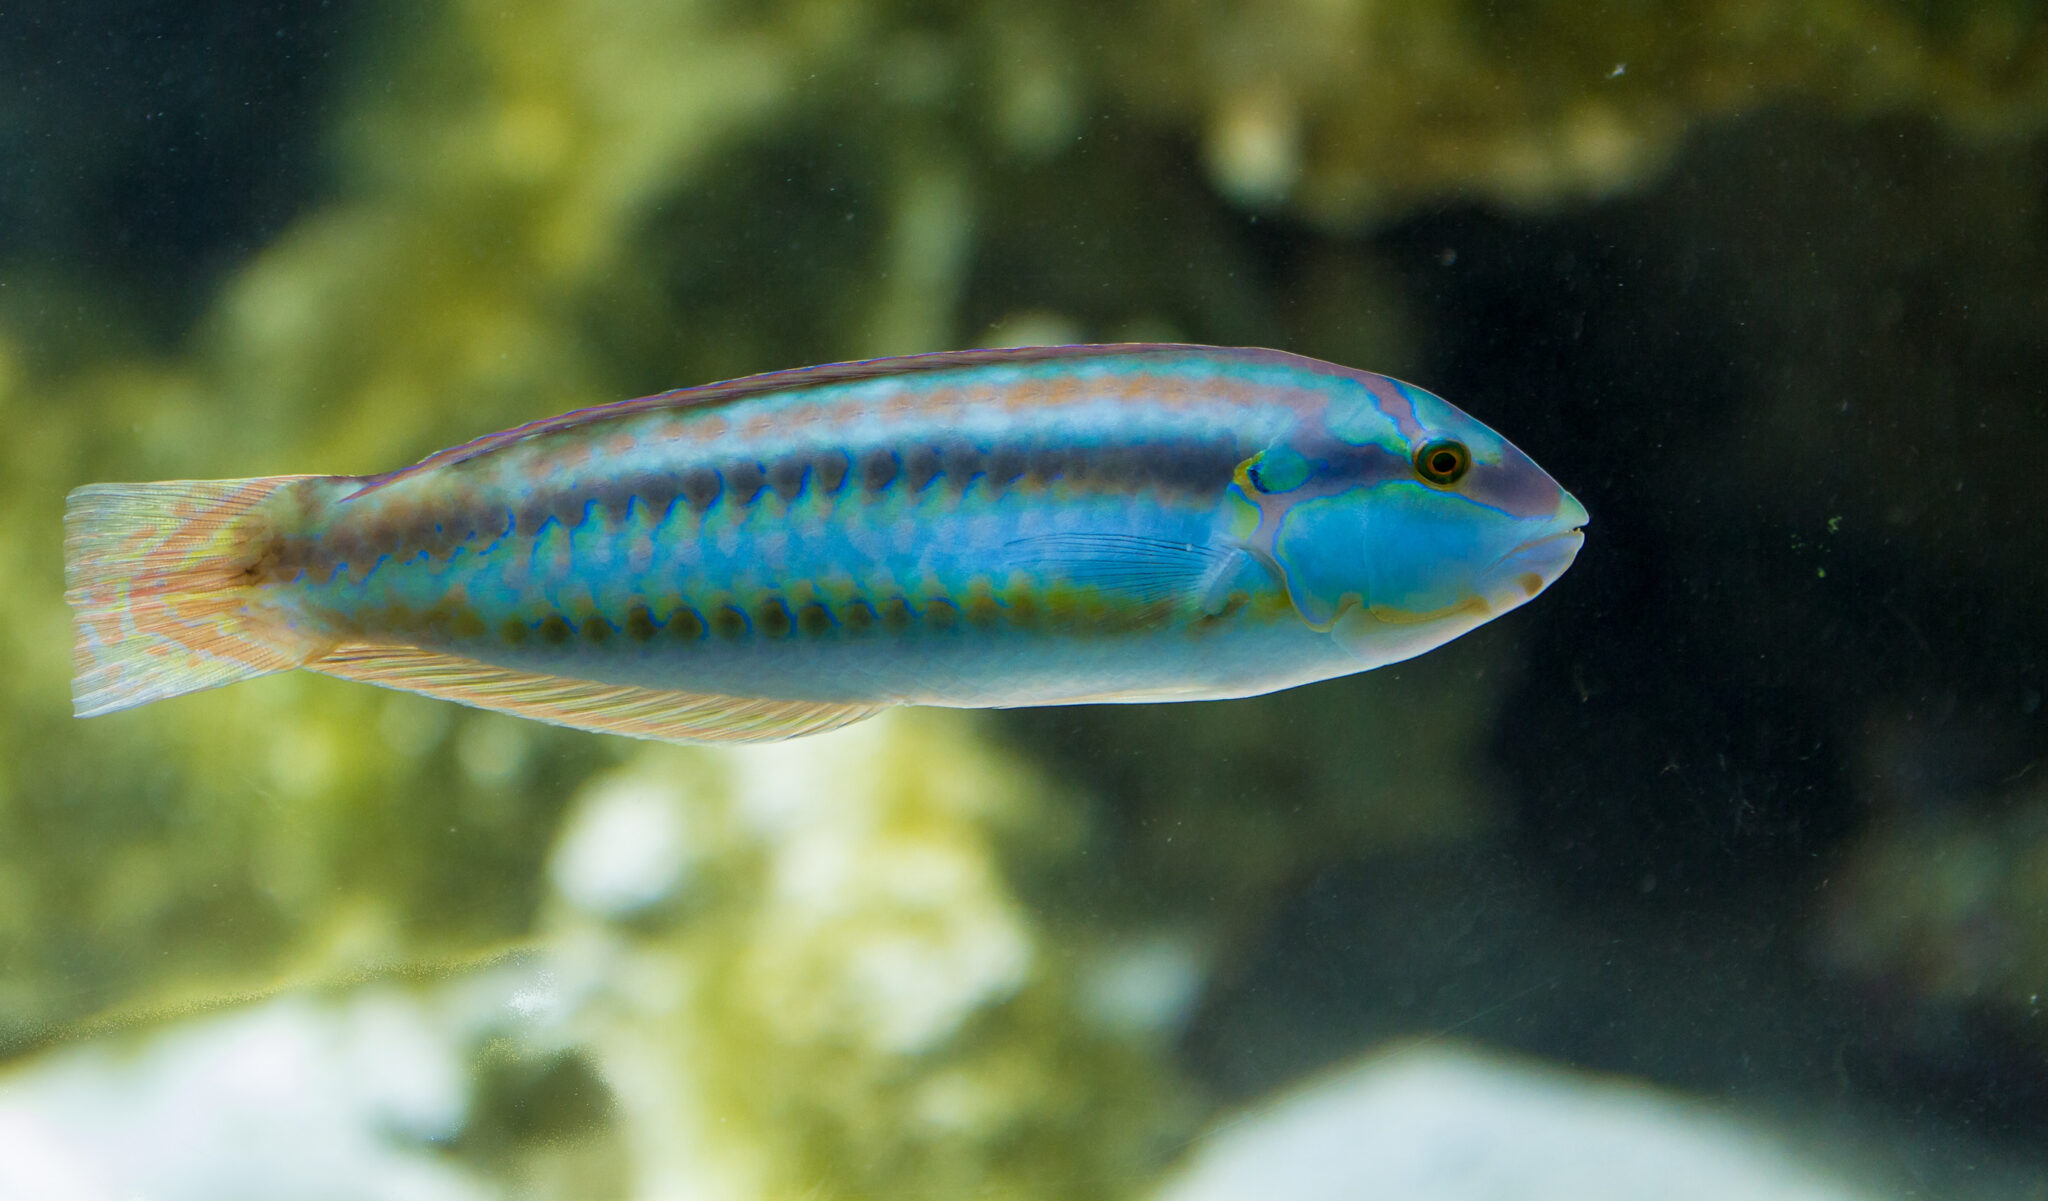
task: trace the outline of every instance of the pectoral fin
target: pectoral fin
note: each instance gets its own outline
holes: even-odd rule
[[[1233,592],[1265,570],[1243,547],[1225,543],[1189,543],[1122,534],[1066,533],[1020,539],[1007,545],[1014,565],[1047,582],[1060,582],[1112,592],[1138,603],[1185,602],[1204,614],[1222,612]]]

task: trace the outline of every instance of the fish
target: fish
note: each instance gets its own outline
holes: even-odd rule
[[[833,730],[900,704],[972,708],[1241,698],[1379,667],[1419,655],[1533,599],[1568,569],[1582,545],[1587,510],[1517,447],[1432,392],[1385,376],[1275,350],[1170,344],[1108,344],[939,352],[773,372],[589,408],[488,435],[385,474],[88,484],[69,493],[65,516],[66,599],[74,613],[74,713],[84,718],[296,668],[587,730],[679,742],[761,742]]]

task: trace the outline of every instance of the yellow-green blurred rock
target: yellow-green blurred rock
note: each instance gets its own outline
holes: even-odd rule
[[[1899,0],[1684,0],[1678,3],[1598,5],[1552,0],[1502,5],[1445,0],[1294,0],[1258,5],[1162,2],[1076,14],[1115,94],[1167,122],[1199,129],[1211,177],[1225,194],[1243,203],[1286,207],[1333,226],[1354,226],[1448,193],[1524,207],[1608,195],[1652,178],[1690,125],[1762,107],[1802,100],[1853,117],[1901,110],[1933,113],[1973,136],[2011,138],[2037,131],[2048,113],[2048,33],[2032,6],[2017,1],[1931,6]]]
[[[557,898],[543,927],[563,995],[578,997],[574,1026],[612,1090],[639,1195],[724,1197],[903,1196],[1089,1197],[1117,1195],[1158,1166],[1163,1136],[1192,1118],[1195,1109],[1174,1093],[1158,1040],[1135,1039],[1098,1019],[1074,975],[1084,938],[1064,937],[1019,900],[1005,870],[1041,870],[1084,847],[1076,806],[1021,760],[988,751],[971,716],[904,711],[824,737],[776,747],[731,749],[651,748],[583,789],[550,866]]]
[[[1021,902],[1008,874],[1044,870],[1086,848],[1078,805],[1025,763],[989,749],[971,715],[901,712],[831,735],[768,749],[644,747],[576,789],[546,869],[518,877],[541,907],[535,944],[489,964],[265,1000],[223,1013],[114,1032],[21,1060],[0,1077],[0,1148],[37,1143],[37,1156],[0,1163],[0,1183],[42,1196],[57,1182],[91,1178],[114,1195],[208,1196],[209,1182],[232,1182],[239,1195],[302,1195],[327,1162],[372,1194],[464,1199],[508,1187],[520,1195],[763,1198],[946,1196],[1074,1198],[1125,1196],[1151,1178],[1200,1109],[1167,1066],[1164,1041],[1106,1017],[1078,976],[1094,934],[1057,930]],[[193,1131],[174,1139],[149,1133],[190,1119]]]

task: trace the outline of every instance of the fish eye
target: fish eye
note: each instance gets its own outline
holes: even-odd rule
[[[1424,481],[1437,486],[1448,486],[1456,483],[1469,471],[1471,464],[1470,452],[1464,444],[1452,439],[1440,439],[1426,443],[1415,452],[1413,462],[1416,472]]]

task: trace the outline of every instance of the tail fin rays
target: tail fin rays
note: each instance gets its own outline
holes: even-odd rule
[[[74,706],[77,717],[93,716],[299,666],[332,646],[332,638],[291,621],[289,612],[260,602],[249,575],[273,529],[262,503],[306,476],[249,479],[89,485],[68,494],[65,519],[66,599],[74,611]]]

